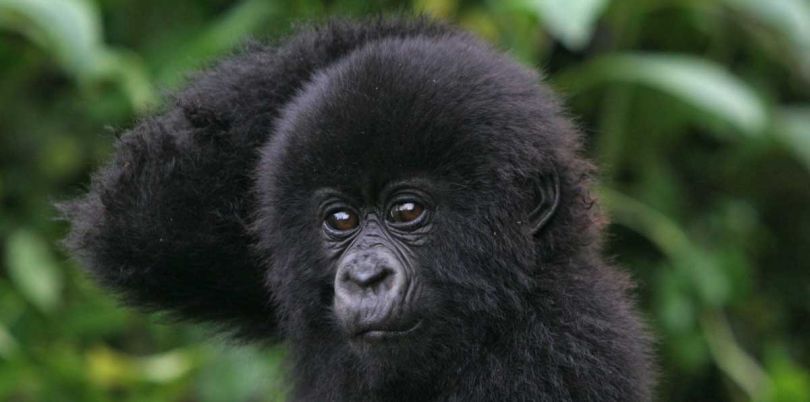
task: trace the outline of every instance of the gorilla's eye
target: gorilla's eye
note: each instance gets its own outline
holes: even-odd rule
[[[405,202],[401,202],[393,205],[389,211],[389,221],[396,223],[407,223],[414,222],[422,216],[424,212],[424,208],[421,204],[411,201],[407,201]]]
[[[348,231],[357,227],[359,223],[359,218],[354,212],[347,210],[338,210],[331,213],[325,220],[327,224],[332,228],[339,231]]]

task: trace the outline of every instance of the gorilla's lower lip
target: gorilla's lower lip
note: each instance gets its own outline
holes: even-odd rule
[[[370,341],[375,341],[406,336],[416,331],[421,326],[422,322],[421,319],[409,328],[402,330],[398,329],[394,330],[390,329],[378,329],[372,328],[364,329],[356,333],[354,337]]]

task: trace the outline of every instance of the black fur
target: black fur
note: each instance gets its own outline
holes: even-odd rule
[[[94,177],[89,194],[62,207],[73,226],[66,244],[101,283],[122,294],[128,302],[148,309],[169,311],[182,318],[216,323],[248,339],[286,339],[290,343],[294,400],[331,401],[385,400],[498,401],[649,401],[653,382],[648,341],[628,295],[631,281],[601,258],[600,235],[604,221],[589,190],[593,167],[580,156],[580,136],[535,72],[520,66],[469,35],[444,25],[425,21],[379,20],[335,23],[304,29],[275,46],[254,46],[196,77],[165,113],[145,120],[119,140],[115,158]],[[352,349],[336,329],[331,309],[333,270],[321,249],[320,222],[311,201],[312,193],[326,185],[357,193],[399,179],[417,179],[436,197],[435,230],[414,254],[422,276],[433,292],[423,309],[431,324],[417,341],[395,351]],[[559,181],[559,207],[543,229],[535,235],[526,218],[538,198],[534,183],[557,174]]]

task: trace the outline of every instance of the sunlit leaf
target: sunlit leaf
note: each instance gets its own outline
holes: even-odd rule
[[[801,106],[787,107],[778,111],[776,118],[775,136],[784,144],[786,148],[792,152],[810,169],[810,105]]]
[[[767,370],[772,382],[770,402],[792,402],[801,401],[805,402],[810,400],[810,371],[792,361],[789,354],[784,349],[784,347],[770,347],[767,353]]]
[[[596,85],[613,82],[622,82],[643,85],[663,92],[691,105],[711,118],[718,118],[730,124],[743,134],[758,135],[762,133],[768,123],[769,118],[766,104],[751,87],[719,65],[705,59],[691,56],[668,54],[621,54],[602,57],[580,69],[568,72],[559,77],[560,84],[565,90],[578,92]]]
[[[88,373],[90,380],[100,385],[110,387],[134,381],[146,381],[156,383],[166,383],[174,381],[187,374],[194,366],[195,362],[188,350],[177,349],[158,354],[146,356],[132,356],[117,352],[104,346],[98,346],[87,352]]]
[[[136,111],[141,111],[145,110],[157,101],[153,86],[140,59],[132,53],[120,50],[104,49],[101,53],[100,64],[104,66],[101,78],[109,78],[115,81],[120,87]]]
[[[547,30],[567,47],[574,50],[582,49],[589,41],[592,35],[597,21],[602,12],[608,4],[608,0],[519,0],[523,5],[528,8],[538,16]]]
[[[707,305],[717,307],[722,306],[730,297],[729,281],[710,254],[696,246],[685,231],[675,222],[660,212],[624,194],[605,188],[600,188],[600,197],[610,212],[615,222],[621,224],[645,237],[659,248],[667,257],[675,269],[682,271],[690,280],[690,284],[700,297],[700,301]]]
[[[731,5],[747,11],[765,21],[775,28],[783,32],[789,39],[798,44],[810,47],[810,3],[805,0],[770,0],[766,1],[758,0],[725,0],[725,2]]]
[[[723,313],[718,310],[709,310],[702,315],[701,322],[704,334],[715,362],[720,369],[744,391],[748,394],[750,400],[759,401],[769,393],[771,383],[767,374],[757,361],[741,347],[734,337],[731,327]]]
[[[97,68],[98,50],[101,40],[97,11],[89,2],[80,0],[0,0],[0,25],[17,30],[53,53],[66,69],[76,74],[85,74]]]
[[[724,0],[727,4],[748,14],[767,24],[770,28],[780,33],[788,40],[795,50],[795,55],[804,58],[805,63],[810,62],[810,3],[806,0]]]
[[[19,32],[52,54],[65,71],[83,83],[103,79],[111,79],[121,87],[136,110],[143,110],[155,101],[151,85],[146,77],[140,62],[133,55],[106,47],[103,43],[98,10],[90,2],[83,0],[0,0],[0,29],[10,29]]]
[[[53,311],[59,302],[63,283],[63,278],[46,242],[31,230],[19,230],[11,234],[6,243],[6,264],[9,276],[18,291],[30,302],[46,313]]]

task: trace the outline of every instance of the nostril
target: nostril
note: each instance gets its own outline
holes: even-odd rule
[[[375,267],[371,267],[352,270],[348,272],[347,279],[362,288],[369,288],[374,287],[383,282],[394,273],[392,269],[382,266],[377,266]]]

